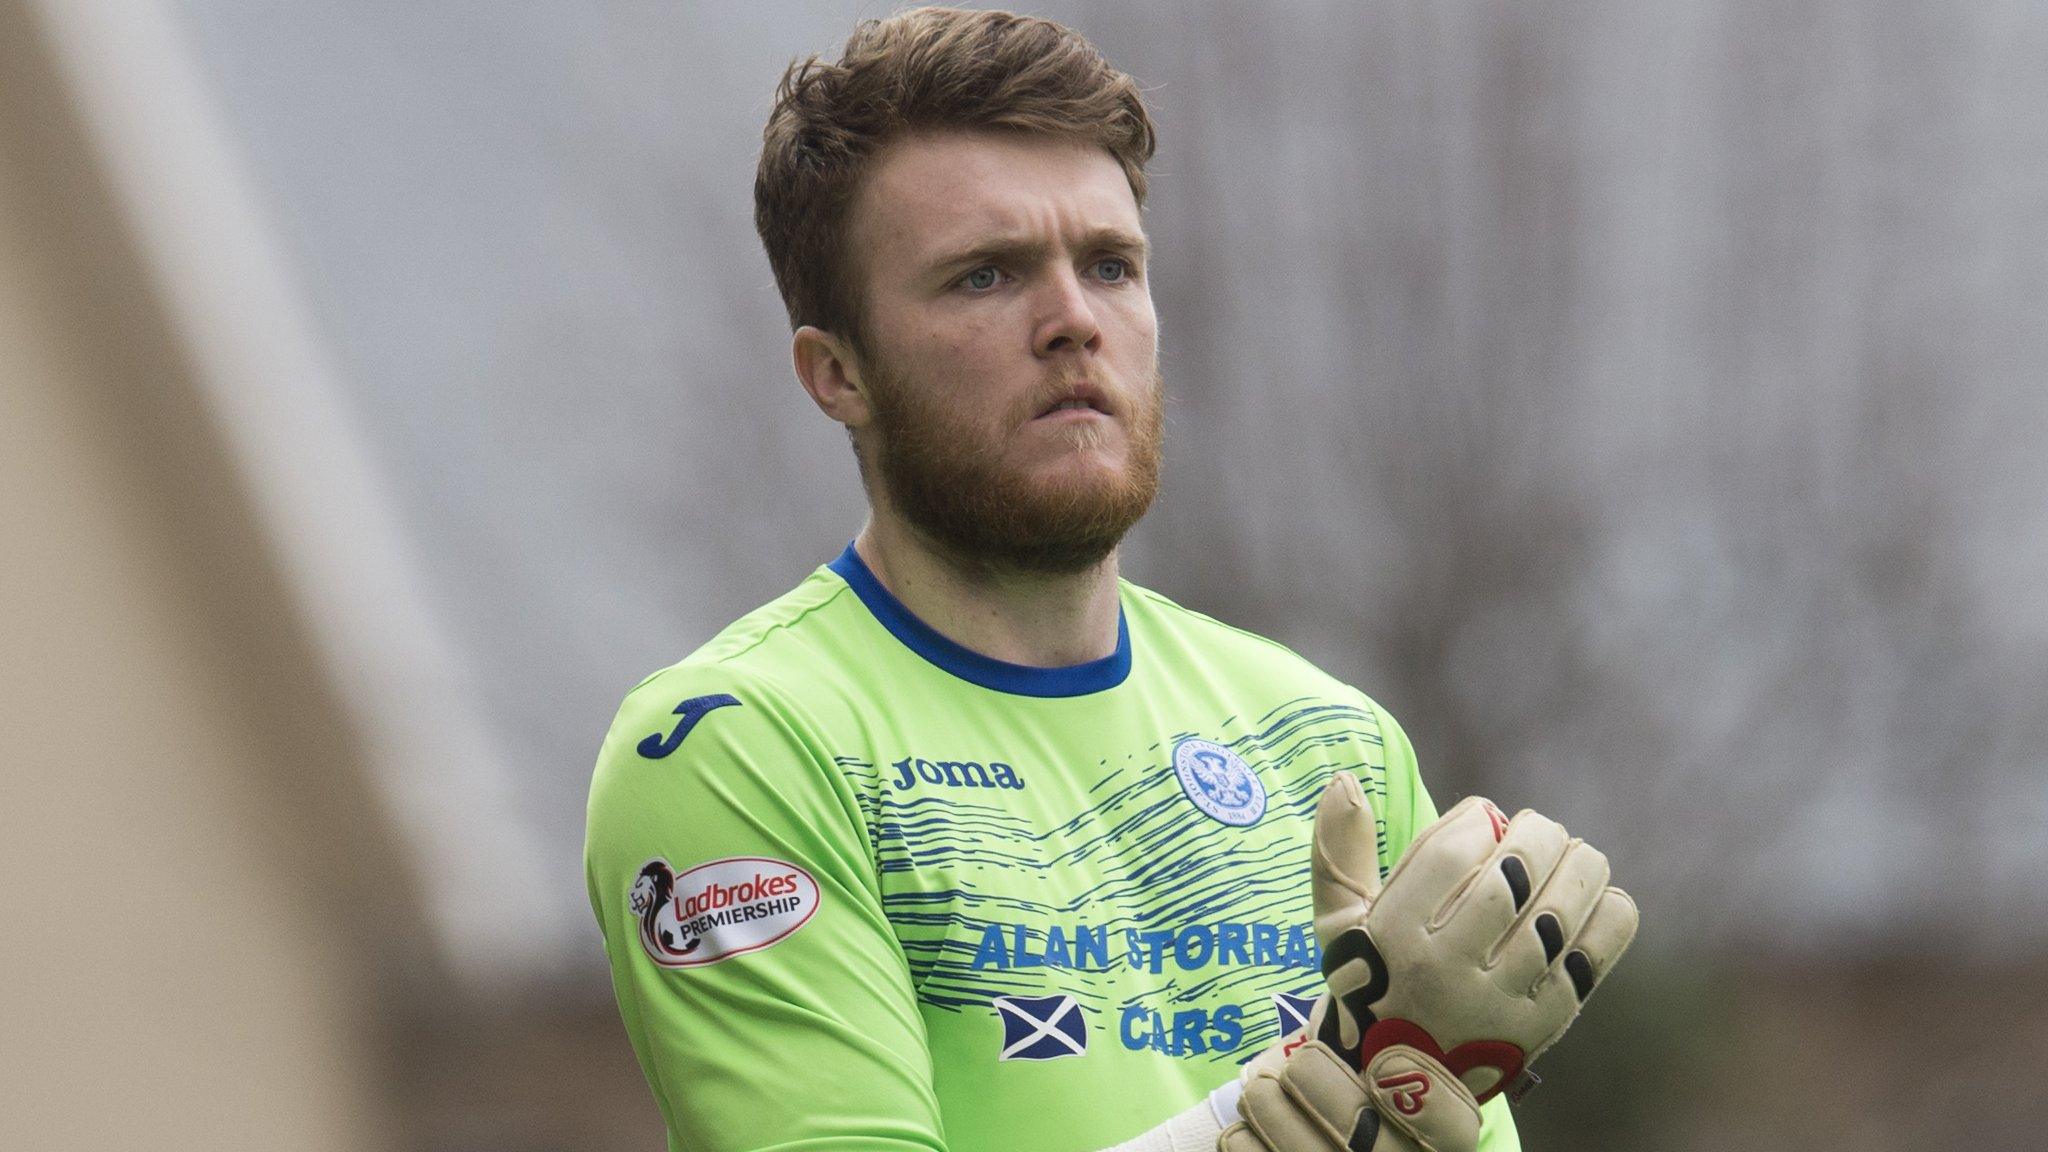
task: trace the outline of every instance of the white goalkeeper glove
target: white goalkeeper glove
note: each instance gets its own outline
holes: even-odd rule
[[[1312,876],[1315,921],[1329,993],[1318,1000],[1306,1032],[1270,1047],[1206,1102],[1112,1152],[1185,1152],[1206,1147],[1213,1131],[1219,1152],[1474,1152],[1480,1131],[1479,1102],[1509,1086],[1562,1034],[1634,937],[1638,913],[1627,893],[1609,886],[1606,858],[1541,815],[1526,810],[1509,822],[1489,801],[1470,797],[1419,835],[1382,886],[1373,813],[1354,777],[1342,772],[1326,786],[1316,814]]]
[[[1198,1106],[1107,1152],[1475,1152],[1482,1124],[1477,1103],[1463,1084],[1429,1057],[1402,1046],[1389,1047],[1374,1060],[1362,1081],[1328,1046],[1298,1034],[1262,1052],[1238,1077]]]
[[[1277,1067],[1256,1069],[1245,1083],[1236,1108],[1243,1119],[1222,1132],[1216,1146],[1219,1152],[1475,1152],[1481,1129],[1479,1106],[1468,1088],[1433,1058],[1399,1044],[1385,1048],[1365,1067],[1363,1079],[1327,1044],[1311,1040],[1284,1057]]]
[[[1626,893],[1609,886],[1606,858],[1541,815],[1524,811],[1511,822],[1483,798],[1468,799],[1419,835],[1382,886],[1373,813],[1354,777],[1340,773],[1325,789],[1316,816],[1312,873],[1316,926],[1330,993],[1318,1001],[1307,1032],[1316,1039],[1274,1067],[1265,1054],[1253,1063],[1239,1106],[1244,1122],[1227,1130],[1219,1146],[1227,1152],[1411,1152],[1469,1152],[1478,1144],[1480,1102],[1508,1086],[1559,1038],[1635,935],[1638,913]]]
[[[1365,1067],[1392,1045],[1412,1048],[1447,1068],[1482,1102],[1513,1084],[1563,1033],[1633,939],[1639,922],[1636,905],[1624,891],[1610,886],[1607,858],[1547,818],[1526,809],[1509,822],[1488,800],[1470,797],[1418,835],[1383,885],[1379,881],[1372,810],[1354,778],[1342,772],[1326,787],[1317,811],[1313,863],[1316,927],[1331,997],[1313,1033],[1354,1068]]]

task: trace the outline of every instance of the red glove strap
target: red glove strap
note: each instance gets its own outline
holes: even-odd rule
[[[1447,1054],[1432,1035],[1415,1023],[1401,1019],[1382,1019],[1371,1025],[1361,1040],[1359,1066],[1361,1073],[1382,1050],[1397,1045],[1411,1047],[1434,1059],[1463,1081],[1468,1071],[1483,1067],[1493,1068],[1500,1073],[1498,1080],[1484,1092],[1474,1094],[1480,1104],[1503,1091],[1522,1073],[1526,1053],[1519,1047],[1504,1041],[1477,1040],[1462,1043]]]

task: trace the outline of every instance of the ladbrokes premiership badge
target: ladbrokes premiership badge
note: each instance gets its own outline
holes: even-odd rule
[[[639,920],[640,938],[650,956],[663,967],[683,968],[699,966],[773,945],[798,930],[818,908],[820,897],[816,882],[802,867],[772,858],[740,857],[707,862],[677,874],[664,859],[653,859],[642,867],[631,888],[628,905]]]

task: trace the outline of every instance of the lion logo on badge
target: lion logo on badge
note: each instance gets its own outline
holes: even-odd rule
[[[639,917],[643,944],[658,959],[665,957],[679,959],[696,950],[702,939],[679,942],[672,928],[663,924],[663,915],[672,903],[675,877],[672,868],[665,860],[656,859],[645,865],[633,884],[629,898],[629,907]]]
[[[1173,756],[1175,772],[1187,797],[1202,812],[1221,823],[1236,827],[1250,826],[1262,818],[1266,805],[1266,791],[1255,771],[1237,752],[1217,742],[1188,737],[1175,745]]]

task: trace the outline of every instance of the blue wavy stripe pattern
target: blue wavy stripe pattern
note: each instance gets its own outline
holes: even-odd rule
[[[986,800],[987,790],[894,793],[887,770],[855,756],[837,761],[859,797],[883,888],[883,906],[901,941],[921,1002],[942,1010],[986,1009],[995,996],[1068,992],[1098,1016],[1114,1020],[1125,1006],[1233,1002],[1247,1005],[1244,1039],[1226,1059],[1244,1059],[1277,1037],[1277,1013],[1265,1008],[1274,992],[1314,995],[1321,981],[1314,967],[1280,969],[1270,964],[1213,964],[1185,971],[1169,957],[1159,973],[1128,966],[1126,933],[1231,923],[1278,925],[1283,944],[1289,927],[1310,925],[1306,868],[1308,827],[1320,790],[1334,771],[1352,770],[1381,810],[1385,794],[1380,735],[1374,713],[1357,706],[1303,697],[1276,708],[1249,725],[1232,716],[1211,731],[1182,733],[1141,750],[1098,759],[1102,776],[1083,791],[1088,805],[1050,828]],[[1184,793],[1171,763],[1173,745],[1191,735],[1225,744],[1254,767],[1267,792],[1267,813],[1251,828],[1228,827],[1196,810]],[[1109,962],[1049,969],[973,967],[986,928],[998,926],[1006,943],[1019,924],[1029,951],[1043,956],[1049,926],[1071,934],[1076,923],[1109,930]]]

